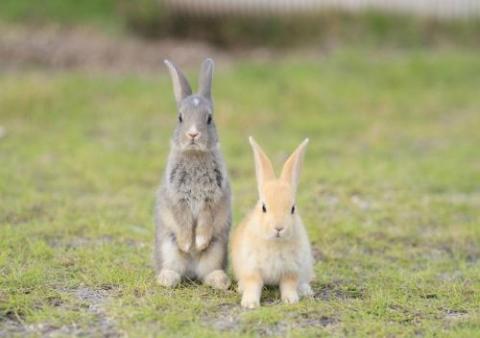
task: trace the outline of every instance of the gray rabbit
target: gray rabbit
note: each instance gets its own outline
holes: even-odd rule
[[[200,280],[205,284],[220,289],[227,289],[231,282],[224,271],[227,260],[227,246],[231,221],[231,192],[225,164],[219,148],[218,138],[213,117],[213,105],[211,97],[211,86],[214,62],[207,58],[202,65],[199,81],[199,91],[194,95],[185,76],[172,62],[165,60],[172,79],[178,114],[178,121],[171,143],[171,148],[163,182],[158,191],[155,214],[156,228],[155,256],[157,272],[157,283],[167,287],[175,287],[183,277]]]

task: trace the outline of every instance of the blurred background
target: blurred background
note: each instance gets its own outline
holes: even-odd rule
[[[144,70],[159,67],[162,57],[172,56],[181,64],[198,59],[198,55],[210,54],[229,61],[233,57],[276,58],[295,49],[318,56],[339,47],[413,48],[418,47],[459,46],[477,47],[480,43],[480,3],[474,0],[294,0],[261,0],[257,1],[223,0],[190,1],[186,0],[87,0],[79,2],[70,0],[45,0],[39,1],[3,0],[0,6],[0,65],[3,69],[18,66],[43,66],[57,68],[98,68],[114,70]]]

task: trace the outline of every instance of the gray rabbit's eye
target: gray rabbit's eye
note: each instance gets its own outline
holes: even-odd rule
[[[212,116],[210,115],[208,115],[207,124],[211,124],[212,120]]]
[[[262,206],[262,209],[263,213],[266,213],[267,211],[265,204],[263,202]]]
[[[182,115],[179,115],[178,118],[179,122],[182,123],[183,121]]]

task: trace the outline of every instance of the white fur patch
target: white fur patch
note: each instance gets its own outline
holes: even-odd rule
[[[198,133],[198,129],[197,129],[196,125],[192,125],[189,129],[187,133],[191,133],[193,134]]]
[[[193,100],[193,104],[196,106],[198,106],[200,102],[198,98],[194,98]]]
[[[208,244],[209,240],[209,238],[200,235],[196,237],[196,248],[200,250],[201,250],[205,249]]]

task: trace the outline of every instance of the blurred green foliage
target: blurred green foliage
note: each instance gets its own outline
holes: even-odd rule
[[[206,39],[220,46],[232,47],[248,45],[292,46],[302,46],[307,45],[320,46],[342,44],[354,45],[393,46],[405,46],[409,47],[445,44],[466,45],[480,45],[479,33],[480,29],[480,21],[454,21],[444,22],[436,19],[420,18],[412,16],[391,14],[369,11],[353,14],[331,11],[327,11],[310,15],[297,16],[249,17],[199,17],[175,16],[170,18],[171,22],[167,29],[167,33],[178,37]]]
[[[450,20],[442,21],[438,19],[366,11],[355,14],[349,14],[344,12],[328,11],[300,16],[274,16],[270,17],[252,16],[213,16],[204,15],[192,16],[170,13],[159,0],[85,0],[81,1],[67,0],[49,0],[39,1],[17,0],[2,0],[0,4],[0,20],[33,24],[53,22],[63,24],[93,24],[134,33],[147,38],[169,37],[206,40],[222,47],[240,47],[248,45],[271,46],[295,46],[300,45],[329,46],[339,44],[358,45],[394,46],[468,45],[476,47],[480,45],[480,20],[476,19],[466,20]]]
[[[109,25],[118,23],[119,18],[117,10],[118,0],[83,0],[79,1],[73,0],[2,0],[0,3],[0,20],[19,23],[32,23],[34,24],[43,23],[80,24],[87,23],[104,24]]]

